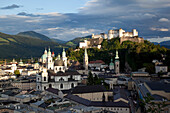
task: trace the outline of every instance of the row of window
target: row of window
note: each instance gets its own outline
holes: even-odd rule
[[[122,111],[122,108],[118,109],[120,108],[106,108],[106,110],[115,110],[120,111],[118,110]],[[129,109],[126,108],[125,110],[127,111]]]
[[[60,89],[63,89],[64,85],[62,84],[60,84]],[[72,89],[74,87],[74,83],[72,83],[71,86]],[[52,84],[49,84],[49,88],[52,88]],[[46,86],[44,86],[44,90],[46,90]],[[39,89],[40,89],[39,85],[38,88]]]

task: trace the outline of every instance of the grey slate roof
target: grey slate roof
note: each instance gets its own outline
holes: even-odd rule
[[[122,101],[116,102],[109,102],[95,101],[90,101],[86,99],[80,97],[76,95],[70,95],[72,94],[68,95],[65,97],[80,104],[87,106],[102,107],[124,107],[129,108],[129,104]]]
[[[106,88],[102,85],[93,85],[91,86],[77,86],[71,90],[71,94],[78,94],[85,93],[98,92],[102,92],[106,91]]]
[[[146,86],[149,86],[150,89],[155,90],[160,90],[170,93],[170,83],[158,82],[144,82],[148,85]]]

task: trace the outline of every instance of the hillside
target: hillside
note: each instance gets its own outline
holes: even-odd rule
[[[62,44],[66,43],[67,42],[59,39],[57,39],[51,38],[51,41]]]
[[[143,43],[139,43],[128,41],[123,42],[120,46],[120,43],[118,37],[117,39],[113,39],[108,41],[106,40],[105,39],[102,43],[102,48],[100,49],[92,48],[88,49],[88,51],[89,61],[98,60],[102,60],[107,64],[109,64],[112,57],[114,60],[116,50],[120,51],[119,52],[120,63],[121,69],[120,67],[121,72],[125,72],[126,73],[125,69],[127,68],[125,64],[128,64],[132,71],[136,71],[141,68],[146,67],[146,71],[147,71],[150,73],[154,73],[154,68],[155,70],[154,64],[152,64],[152,60],[155,59],[162,60],[162,54],[166,54],[167,56],[167,57],[164,64],[169,66],[170,68],[170,59],[168,58],[170,55],[170,50],[169,50],[164,47],[160,47],[160,45],[154,45],[154,44],[150,42],[145,40],[145,42]],[[81,64],[83,61],[84,50],[82,49],[79,50],[81,51],[75,51],[71,48],[69,48],[68,55],[70,56],[69,59],[78,60]]]
[[[30,37],[43,40],[46,41],[50,41],[52,40],[48,37],[39,33],[32,31],[28,31],[24,32],[21,32],[17,34],[19,36]]]
[[[154,43],[156,45],[160,44],[158,45],[163,46],[169,49],[170,49],[170,40],[166,41],[163,41],[159,43],[157,42],[151,42]]]
[[[84,41],[86,39],[92,38],[91,37],[91,35],[83,37],[80,37],[76,38],[67,42],[66,45],[69,46],[75,47],[78,46],[79,42]]]
[[[0,32],[0,58],[11,58],[15,57],[20,58],[27,58],[32,56],[33,57],[40,57],[43,53],[45,46],[46,48],[50,46],[51,50],[55,52],[56,54],[61,52],[63,45],[57,44],[59,43],[44,41],[40,39],[27,37],[16,35],[11,35],[5,34]]]

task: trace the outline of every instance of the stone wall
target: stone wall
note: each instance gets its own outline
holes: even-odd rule
[[[144,39],[140,37],[124,37],[120,38],[120,43],[124,42],[125,41],[130,41],[140,43],[144,43]]]

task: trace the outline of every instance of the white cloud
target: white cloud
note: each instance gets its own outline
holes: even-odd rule
[[[60,29],[63,29],[60,27],[57,27],[53,28],[48,28],[45,30],[52,31]]]
[[[162,22],[169,22],[169,19],[165,18],[161,18],[157,21]]]
[[[170,40],[170,37],[156,37],[158,38],[154,38],[146,39],[152,42],[158,42],[159,43],[163,41],[167,41]]]
[[[153,31],[169,31],[169,29],[165,28],[157,28],[151,27],[153,28],[149,28]]]

